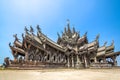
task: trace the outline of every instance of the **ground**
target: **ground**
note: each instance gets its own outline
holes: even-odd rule
[[[46,69],[42,70],[0,70],[0,80],[120,80],[120,69],[78,69],[80,70],[76,69]]]

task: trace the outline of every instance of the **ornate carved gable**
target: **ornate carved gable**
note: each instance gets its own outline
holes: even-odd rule
[[[62,36],[61,37],[58,32],[58,40],[57,43],[62,46],[64,47],[67,46],[71,47],[76,45],[78,40],[80,37],[80,36],[79,32],[75,31],[75,30],[74,26],[72,30],[70,29],[70,25],[68,21],[67,25],[68,26],[64,28],[64,32],[62,32]]]

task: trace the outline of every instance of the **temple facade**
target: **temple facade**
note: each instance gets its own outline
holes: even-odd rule
[[[26,33],[22,34],[22,41],[19,40],[16,33],[14,36],[15,39],[12,46],[10,42],[9,45],[9,46],[11,50],[14,60],[10,60],[7,56],[4,60],[7,67],[22,68],[62,68],[110,68],[118,65],[117,64],[116,58],[120,53],[120,52],[114,52],[114,41],[112,41],[111,45],[107,46],[106,47],[107,42],[105,42],[103,46],[99,46],[99,33],[92,42],[88,42],[87,33],[87,32],[82,36],[81,37],[79,31],[76,31],[74,27],[72,28],[74,29],[70,29],[70,24],[68,21],[67,25],[61,35],[58,32],[58,38],[57,42],[52,41],[52,40],[42,33],[40,28],[38,24],[37,27],[37,34],[34,33],[34,29],[30,26],[30,30],[28,30],[25,26],[25,32]]]

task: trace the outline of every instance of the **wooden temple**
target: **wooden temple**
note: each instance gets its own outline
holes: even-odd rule
[[[25,26],[25,34],[22,34],[22,41],[18,40],[17,34],[14,35],[15,39],[12,46],[10,42],[9,44],[10,48],[11,49],[14,60],[10,60],[8,57],[4,59],[5,63],[7,67],[28,68],[110,68],[118,65],[117,64],[116,58],[120,53],[120,52],[114,52],[114,41],[112,42],[110,46],[106,46],[107,42],[105,42],[103,46],[99,46],[99,35],[96,36],[95,40],[91,41],[93,42],[88,42],[87,33],[87,32],[82,36],[79,35],[81,34],[77,31],[76,31],[74,27],[73,28],[71,31],[70,27],[70,23],[68,22],[66,27],[64,29],[61,36],[58,32],[58,38],[57,42],[52,41],[52,40],[42,33],[40,28],[38,24],[37,27],[37,34],[34,33],[34,29],[30,26],[30,30],[28,30]]]

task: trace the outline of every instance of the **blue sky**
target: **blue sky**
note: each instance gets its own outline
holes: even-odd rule
[[[105,41],[108,41],[107,45],[110,45],[113,39],[115,42],[115,51],[120,51],[120,0],[0,0],[0,42],[1,40],[0,47],[0,63],[3,63],[3,59],[8,56],[11,58],[13,58],[10,50],[8,44],[9,42],[13,42],[14,41],[13,34],[15,34],[17,33],[19,38],[22,40],[21,35],[23,32],[24,34],[24,26],[26,26],[29,28],[30,24],[31,25],[35,28],[36,28],[36,25],[39,24],[41,28],[43,33],[45,34],[50,38],[55,41],[57,40],[57,32],[61,33],[66,25],[66,20],[69,19],[70,21],[70,25],[75,27],[77,31],[80,31],[80,35],[83,35],[87,30],[88,32],[88,38],[89,42],[93,41],[98,33],[100,36],[99,42],[101,47]],[[120,57],[117,57],[117,59],[120,66]]]

